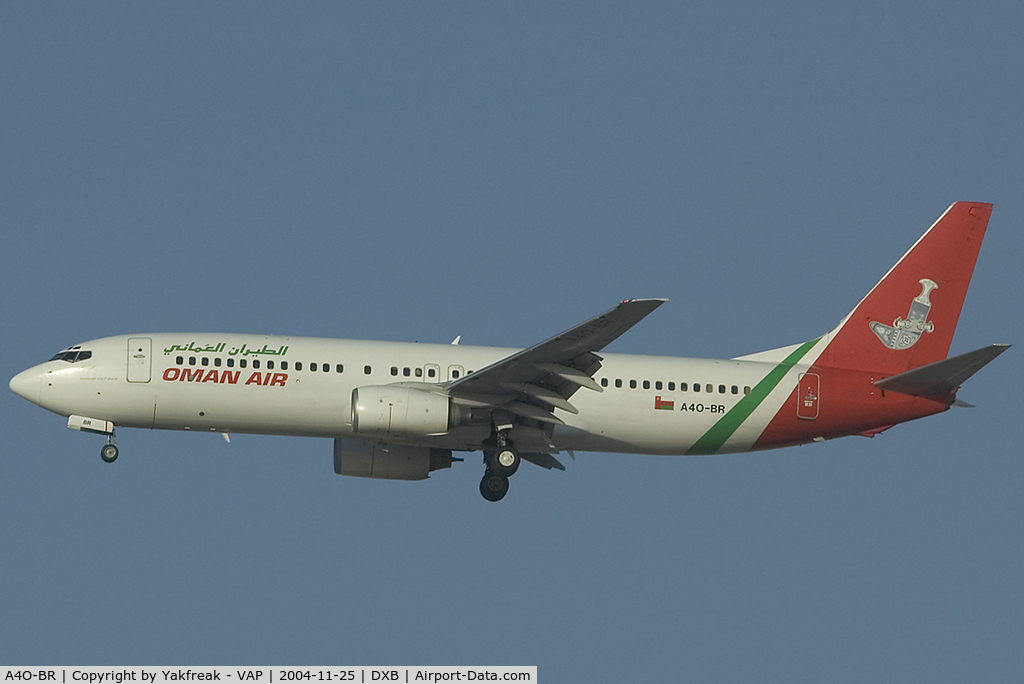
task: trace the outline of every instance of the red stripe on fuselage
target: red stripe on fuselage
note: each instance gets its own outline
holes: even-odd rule
[[[807,443],[817,438],[828,438],[874,432],[896,424],[946,411],[954,394],[930,397],[915,397],[894,392],[884,392],[872,384],[881,378],[881,374],[813,366],[807,371],[819,375],[818,418],[811,420],[798,418],[798,387],[794,387],[786,401],[753,446],[753,450],[767,449]]]

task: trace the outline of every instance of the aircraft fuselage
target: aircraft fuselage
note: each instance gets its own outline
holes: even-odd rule
[[[85,361],[51,360],[19,374],[10,385],[24,397],[57,414],[99,417],[121,427],[339,438],[361,438],[351,427],[351,394],[358,387],[399,383],[440,390],[446,383],[514,354],[516,349],[474,346],[246,335],[149,333],[105,338],[75,345],[92,353]],[[734,412],[772,372],[782,373],[774,387],[762,388],[766,395],[714,450],[705,448],[695,453],[726,453],[802,443],[868,431],[944,410],[948,403],[881,391],[871,383],[878,378],[863,372],[814,369],[819,381],[814,414],[798,415],[794,394],[798,379],[810,371],[815,349],[824,345],[817,340],[799,362],[780,369],[781,361],[723,360],[602,353],[602,367],[594,376],[603,392],[580,389],[571,401],[580,413],[554,410],[564,425],[554,425],[549,436],[539,429],[514,429],[511,437],[521,449],[545,451],[569,450],[676,455],[691,454],[697,441]],[[476,451],[491,429],[488,424],[456,426],[443,435],[391,437],[388,442],[430,445],[460,451]],[[759,441],[761,434],[787,401],[794,404],[791,418],[777,436]]]

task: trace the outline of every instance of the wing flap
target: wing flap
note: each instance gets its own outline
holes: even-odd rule
[[[504,407],[509,411],[521,416],[542,422],[557,425],[564,425],[564,422],[553,414],[550,410],[533,405],[518,401],[511,401]]]
[[[521,453],[520,456],[522,459],[544,468],[549,469],[556,469],[564,471],[566,470],[565,466],[549,453]]]

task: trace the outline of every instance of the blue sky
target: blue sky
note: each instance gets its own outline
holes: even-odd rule
[[[0,309],[5,379],[73,343],[114,334],[157,331],[225,331],[529,346],[632,296],[673,300],[615,343],[612,351],[725,358],[803,341],[832,328],[953,200],[996,204],[952,352],[1021,339],[1024,11],[1019,3],[642,3],[457,3],[4,4],[0,9]],[[536,664],[544,681],[1012,681],[1024,667],[1024,567],[1019,348],[1013,348],[969,382],[959,396],[976,405],[864,438],[758,454],[686,459],[582,453],[562,474],[524,465],[499,506],[481,500],[477,456],[420,484],[335,477],[327,440],[121,431],[116,465],[99,461],[100,438],[66,430],[63,420],[3,391],[0,400],[8,424],[0,467],[0,658],[3,664]]]

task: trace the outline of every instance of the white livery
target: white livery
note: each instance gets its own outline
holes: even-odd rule
[[[483,451],[485,466],[480,492],[490,501],[502,499],[521,461],[564,470],[555,453],[589,451],[678,455],[715,454],[785,446],[853,434],[873,435],[897,423],[944,411],[955,403],[959,384],[1007,347],[997,344],[959,357],[945,358],[991,208],[988,204],[956,202],[834,331],[801,344],[730,360],[604,354],[601,350],[666,301],[661,299],[632,299],[529,349],[210,333],[143,333],[92,340],[60,351],[49,361],[16,375],[9,384],[18,395],[68,419],[69,428],[108,436],[100,455],[109,462],[116,460],[115,427],[177,430],[308,436],[334,439],[334,469],[338,474],[414,481],[453,464],[453,451]]]

